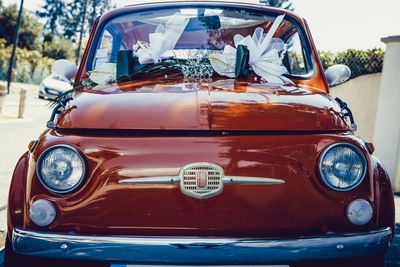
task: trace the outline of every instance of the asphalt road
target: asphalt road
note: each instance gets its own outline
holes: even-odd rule
[[[46,129],[45,125],[50,115],[51,109],[46,101],[38,99],[31,87],[28,95],[24,119],[17,119],[19,94],[17,94],[18,90],[14,90],[14,92],[6,97],[5,106],[2,113],[7,115],[0,118],[0,207],[0,249],[3,244],[2,235],[6,228],[6,205],[9,185],[13,170],[18,159],[27,149],[29,142],[38,138],[41,133]],[[396,197],[396,204],[397,216],[396,220],[397,224],[395,238],[386,259],[387,267],[400,267],[400,197]],[[0,267],[2,267],[2,251],[0,250]]]

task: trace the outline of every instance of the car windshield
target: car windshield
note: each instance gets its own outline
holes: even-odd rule
[[[309,74],[312,66],[309,55],[306,51],[301,32],[289,17],[268,14],[261,10],[259,11],[230,8],[175,8],[129,13],[112,19],[106,23],[95,47],[97,48],[91,61],[89,75],[92,81],[98,84],[113,82],[121,80],[147,80],[157,77],[169,78],[176,77],[181,77],[185,79],[196,78],[204,78],[211,79],[219,77],[257,80],[270,83],[290,83],[290,79]]]

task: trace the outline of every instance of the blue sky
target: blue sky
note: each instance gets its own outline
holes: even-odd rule
[[[378,1],[374,0],[292,0],[294,4],[296,12],[307,20],[311,29],[318,50],[341,51],[349,48],[366,49],[376,47],[386,47],[380,40],[381,38],[391,35],[400,35],[400,0],[382,0]],[[122,6],[142,2],[160,2],[160,0],[112,0],[112,2],[118,6]],[[37,10],[42,3],[42,0],[26,0],[24,6],[30,10]],[[232,0],[228,1],[239,2],[258,3],[258,0],[244,0],[240,1]],[[19,2],[18,0],[4,0],[3,2],[7,4]]]

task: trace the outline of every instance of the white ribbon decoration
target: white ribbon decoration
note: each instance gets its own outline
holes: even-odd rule
[[[165,24],[166,25],[160,24],[158,25],[154,33],[149,33],[149,43],[145,43],[141,41],[139,41],[133,46],[133,50],[138,58],[140,64],[144,64],[155,63],[159,62],[162,58],[168,51],[173,50],[176,44],[183,32],[189,21],[189,18],[183,16],[178,14],[174,14]]]
[[[116,64],[114,63],[106,63],[105,62],[98,64],[98,66],[94,70],[90,72],[89,76],[90,80],[91,80],[97,84],[101,85],[102,84],[106,84],[116,79]]]
[[[234,41],[235,47],[242,45],[246,46],[249,51],[249,64],[251,68],[256,74],[271,83],[286,83],[291,81],[282,75],[288,72],[286,68],[282,63],[282,56],[278,53],[286,50],[282,40],[278,39],[272,39],[275,33],[282,22],[285,15],[281,15],[276,18],[268,33],[264,36],[264,30],[261,28],[256,28],[252,36],[249,35],[245,37],[239,34],[234,36]],[[212,66],[217,73],[224,76],[235,77],[236,53],[236,48],[229,45],[226,45],[222,54],[213,54],[209,57]],[[278,40],[277,43],[281,42],[281,47],[274,47],[272,40]]]

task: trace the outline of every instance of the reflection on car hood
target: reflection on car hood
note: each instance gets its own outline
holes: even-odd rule
[[[161,85],[153,82],[130,82],[111,85],[98,86],[78,91],[73,100],[60,117],[57,124],[57,128],[94,129],[125,129],[190,130],[261,130],[282,131],[289,130],[322,131],[342,131],[348,129],[339,108],[330,95],[320,91],[292,86],[275,86],[257,83],[237,82],[229,79],[206,83],[195,83],[165,82]]]

